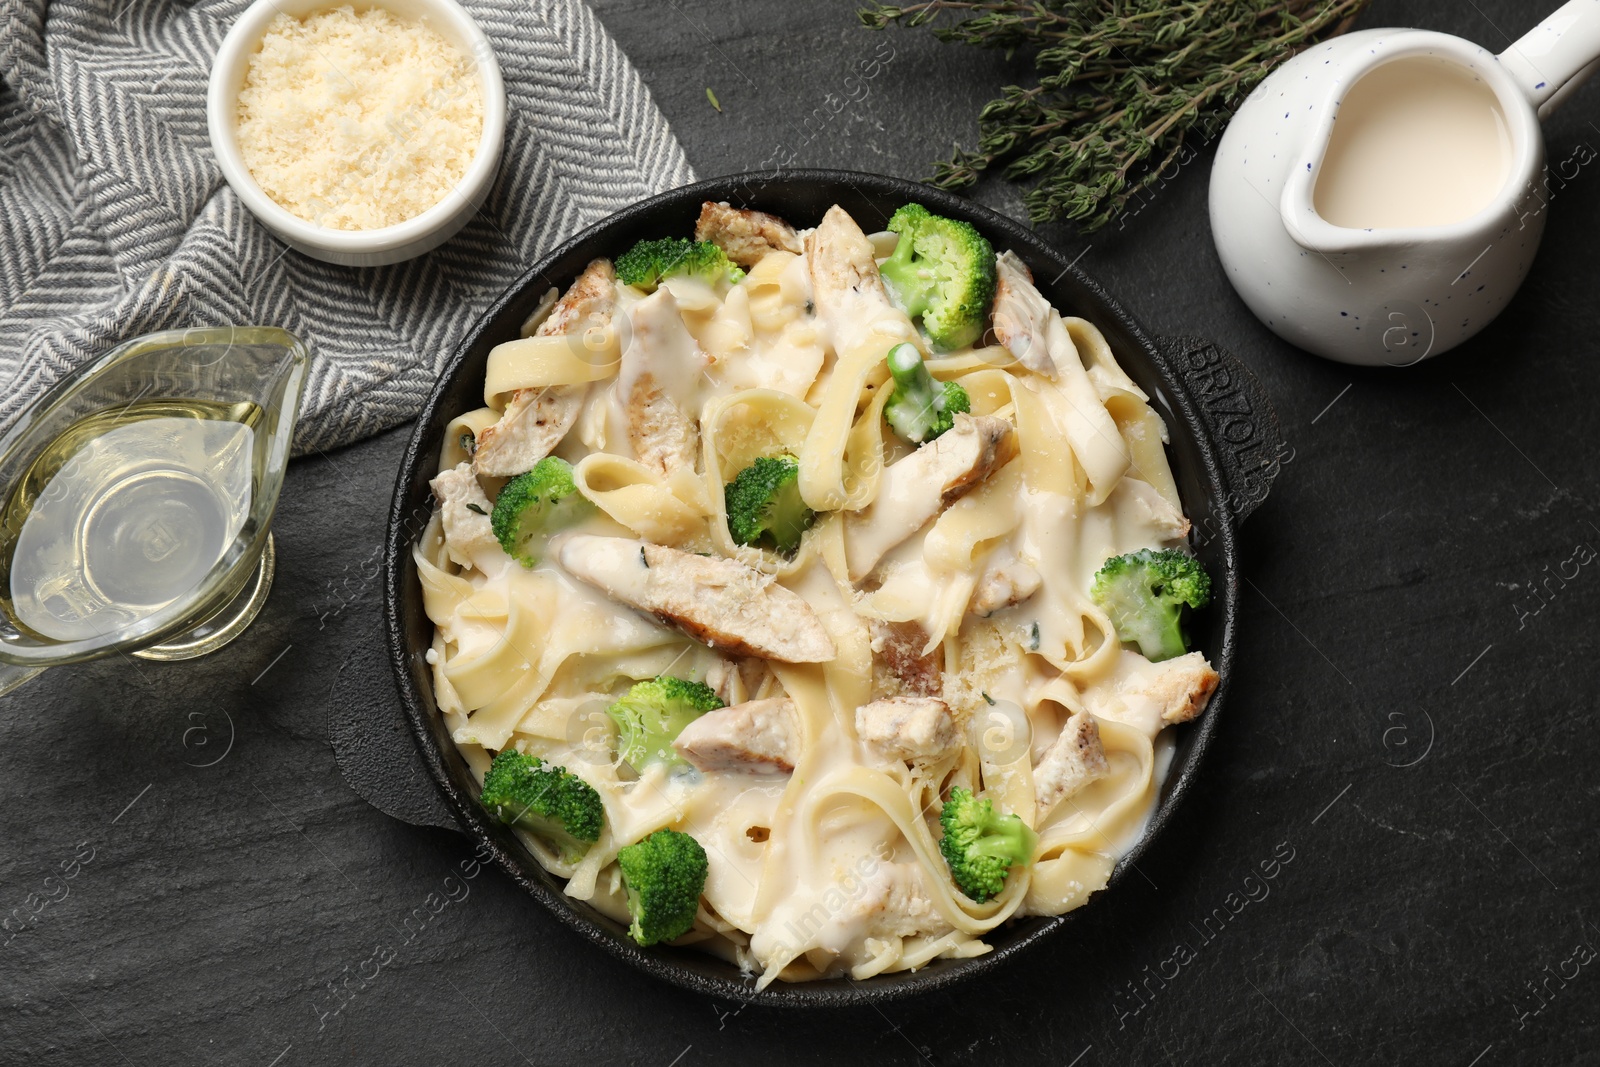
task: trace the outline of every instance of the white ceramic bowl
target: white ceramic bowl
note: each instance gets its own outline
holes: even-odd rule
[[[339,0],[257,0],[237,20],[225,38],[212,66],[207,99],[208,127],[212,148],[228,184],[257,218],[292,247],[319,260],[362,268],[400,262],[431,250],[458,232],[484,203],[496,175],[504,139],[506,100],[500,69],[490,43],[473,19],[455,0],[367,0],[362,7],[378,6],[406,19],[422,21],[475,60],[483,96],[483,129],[478,147],[463,179],[441,202],[403,223],[371,230],[340,230],[319,226],[298,217],[272,200],[254,179],[243,160],[236,142],[237,100],[252,56],[274,17],[282,13],[298,18],[339,5]]]

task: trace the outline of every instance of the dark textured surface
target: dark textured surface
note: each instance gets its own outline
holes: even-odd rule
[[[777,1062],[978,1063],[1564,1064],[1596,1061],[1600,973],[1583,941],[1600,947],[1593,834],[1600,803],[1595,777],[1596,571],[1581,542],[1596,546],[1596,272],[1590,252],[1600,223],[1600,179],[1587,167],[1552,200],[1544,251],[1522,293],[1496,324],[1467,347],[1407,372],[1354,370],[1292,352],[1251,319],[1219,274],[1206,228],[1204,154],[1120,232],[1051,235],[1158,333],[1213,336],[1248,361],[1275,399],[1293,453],[1268,502],[1241,531],[1247,585],[1230,707],[1195,790],[1136,878],[1096,905],[1099,919],[973,987],[885,1009],[780,1015],[676,992],[587,947],[447,831],[413,829],[372,810],[343,784],[328,744],[327,703],[348,656],[378,657],[375,565],[403,432],[292,466],[277,524],[279,584],[259,623],[212,660],[164,666],[120,659],[52,672],[0,703],[1,912],[32,917],[21,933],[0,935],[0,1063],[360,1064]],[[702,175],[746,169],[792,148],[795,162],[921,175],[1005,77],[1005,63],[901,34],[878,38],[853,28],[849,4],[608,1],[599,11],[642,71]],[[1424,24],[1500,47],[1544,6],[1508,1],[1379,3],[1364,24]],[[1599,142],[1600,88],[1588,87],[1547,128],[1552,161]],[[843,81],[885,41],[895,55],[862,98],[847,100]],[[1247,898],[1245,876],[1277,856],[1276,877]],[[1003,208],[1015,201],[995,188],[982,198]]]

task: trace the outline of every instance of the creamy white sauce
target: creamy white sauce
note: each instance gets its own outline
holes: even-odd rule
[[[814,731],[794,778],[799,801],[783,801],[792,777],[739,771],[686,772],[650,768],[637,778],[586,748],[587,719],[571,727],[591,704],[601,706],[632,679],[664,672],[704,679],[719,657],[563,574],[556,560],[560,545],[552,538],[535,573],[558,586],[553,627],[587,652],[608,657],[610,689],[598,696],[557,685],[519,726],[518,742],[583,775],[603,794],[612,838],[626,843],[669,824],[696,837],[711,857],[704,903],[749,936],[703,941],[710,950],[759,969],[799,956],[816,973],[838,974],[869,963],[884,951],[885,924],[922,921],[936,938],[950,932],[933,911],[929,878],[910,843],[883,809],[849,794],[829,795],[829,785],[871,773],[880,781],[908,773],[904,764],[891,768],[854,737],[855,705],[812,709]],[[1083,636],[1080,606],[1095,570],[1109,555],[1172,542],[1172,520],[1156,491],[1125,481],[1097,507],[1078,497],[1029,489],[1017,479],[1017,527],[978,547],[970,573],[951,575],[925,559],[925,541],[938,520],[905,523],[870,549],[884,558],[866,592],[845,593],[818,557],[779,580],[806,601],[842,649],[865,647],[870,618],[917,620],[932,634],[958,633],[977,578],[989,562],[1015,559],[1037,568],[1043,582],[1031,599],[996,612],[990,621],[1010,642],[1001,661],[984,665],[984,693],[1024,716],[1009,727],[1036,760],[1061,730],[1058,705],[1039,696],[1047,687],[1067,685],[1056,667],[1030,649],[1069,646]],[[884,351],[899,338],[880,307],[858,293],[830,317],[811,309],[806,256],[795,256],[783,267],[784,308],[755,324],[748,292],[723,301],[697,282],[668,285],[689,333],[711,361],[680,339],[646,366],[639,351],[623,357],[623,379],[592,385],[584,413],[559,453],[573,462],[596,450],[632,459],[623,395],[644,369],[659,374],[675,402],[691,413],[736,391],[765,387],[816,402],[835,361],[833,337],[882,337]],[[503,635],[493,622],[460,618],[438,622],[453,658],[490,650]],[[940,488],[890,480],[875,509],[912,514],[919,497]],[[585,898],[611,915],[623,908],[614,877],[604,870]],[[1146,810],[1104,839],[1104,853],[1119,854],[1136,841]],[[518,567],[504,560],[468,577],[481,588],[510,584]],[[1002,789],[1020,770],[978,746],[995,780],[970,783]],[[628,537],[627,528],[599,514],[572,532]],[[1161,728],[1143,709],[1117,707],[1131,725],[1151,736]],[[638,291],[619,286],[620,313],[629,321],[641,303]],[[1091,786],[1080,801],[1086,812],[1109,803],[1109,790]],[[985,951],[981,942],[962,933],[949,943],[964,955]],[[908,944],[909,957],[925,962],[944,947]],[[912,451],[889,437],[884,460],[892,464]],[[878,238],[874,251],[886,255],[894,242]],[[938,817],[936,803],[919,814],[930,823]],[[731,351],[711,342],[742,337]]]
[[[1328,223],[1347,228],[1387,228],[1447,225],[1467,219],[1487,207],[1505,186],[1513,157],[1507,121],[1495,93],[1468,68],[1448,60],[1419,56],[1386,62],[1360,78],[1341,101],[1314,192],[1314,208]]]

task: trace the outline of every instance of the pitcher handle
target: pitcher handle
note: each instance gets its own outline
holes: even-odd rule
[[[1600,0],[1570,0],[1498,56],[1502,66],[1517,82],[1542,119],[1548,118],[1600,65]]]

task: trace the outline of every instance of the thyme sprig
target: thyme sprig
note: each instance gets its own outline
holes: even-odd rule
[[[948,14],[956,20],[931,31],[943,41],[1030,55],[1038,78],[1034,86],[1008,86],[980,112],[977,149],[956,147],[951,158],[937,163],[933,183],[948,188],[970,186],[988,169],[1033,183],[1023,199],[1034,222],[1076,220],[1083,230],[1095,230],[1118,217],[1185,159],[1185,146],[1197,133],[1204,142],[1214,138],[1250,90],[1278,65],[1320,39],[1345,32],[1370,0],[928,0],[912,4],[874,3],[858,12],[864,25],[877,30],[896,23],[912,27],[928,25]]]

